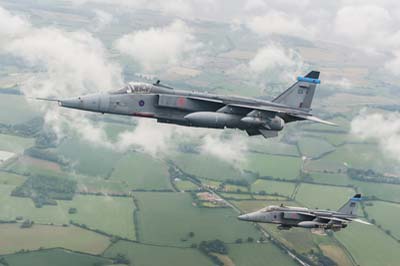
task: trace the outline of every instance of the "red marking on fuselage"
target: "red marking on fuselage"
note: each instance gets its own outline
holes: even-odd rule
[[[150,113],[145,113],[135,112],[132,114],[133,116],[144,117],[150,118],[154,117],[154,114]]]
[[[186,98],[184,97],[179,97],[177,100],[177,105],[181,107],[183,107],[184,106],[186,102]]]

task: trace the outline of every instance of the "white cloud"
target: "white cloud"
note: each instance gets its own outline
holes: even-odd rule
[[[350,41],[361,47],[368,45],[373,48],[377,45],[379,46],[384,45],[385,39],[389,34],[393,21],[389,12],[389,11],[382,7],[373,5],[367,5],[365,6],[347,6],[340,9],[337,13],[335,20],[335,29],[336,33]]]
[[[26,31],[30,28],[30,23],[25,19],[21,17],[12,14],[7,10],[3,8],[0,5],[0,41],[1,41],[5,39],[12,38]]]
[[[109,13],[102,10],[97,9],[96,11],[95,9],[95,16],[93,23],[94,21],[93,30],[97,32],[101,31],[107,26],[112,23],[113,19],[113,15]]]
[[[59,97],[71,96],[79,93],[83,93],[113,89],[121,85],[121,71],[120,66],[109,61],[107,57],[107,52],[102,43],[87,32],[66,32],[62,30],[54,28],[33,28],[25,34],[13,40],[6,46],[5,50],[12,55],[22,58],[33,68],[44,70],[31,78],[22,88],[25,94],[29,96],[38,96],[45,97],[50,95]]]
[[[201,147],[201,153],[209,154],[229,163],[233,164],[235,167],[239,168],[238,163],[243,163],[246,159],[245,153],[246,153],[248,149],[246,140],[247,136],[245,137],[238,135],[234,135],[230,138],[225,138],[220,135],[206,135],[203,139],[203,143]]]
[[[305,25],[302,22],[299,18],[293,15],[290,15],[284,12],[275,10],[270,10],[267,14],[260,16],[255,16],[250,19],[247,23],[247,27],[256,33],[261,35],[278,34],[296,36],[304,38],[310,38],[314,36],[315,30],[313,26]]]
[[[243,75],[250,79],[259,86],[263,88],[265,87],[267,83],[286,83],[292,81],[295,75],[299,73],[303,66],[303,61],[300,55],[292,49],[287,49],[278,44],[271,44],[265,46],[258,50],[254,57],[246,64],[241,64],[228,71],[227,73],[234,76]]]
[[[188,57],[194,56],[195,51],[202,45],[198,42],[197,42],[191,28],[187,26],[182,20],[177,20],[167,26],[160,28],[151,28],[147,30],[140,30],[123,36],[115,42],[115,46],[120,52],[128,55],[141,64],[145,70],[156,70],[180,64],[180,62]]]
[[[380,113],[369,113],[364,109],[358,116],[354,118],[351,124],[351,133],[357,137],[363,140],[373,140],[377,142],[381,148],[383,152],[383,154],[392,158],[400,161],[400,113],[388,113],[384,114]]]

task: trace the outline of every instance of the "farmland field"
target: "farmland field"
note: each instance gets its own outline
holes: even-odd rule
[[[111,180],[120,181],[126,186],[130,189],[171,189],[171,186],[169,182],[169,177],[167,165],[163,162],[159,160],[152,158],[151,156],[139,153],[129,153],[116,163],[115,168],[111,176]]]
[[[75,169],[79,172],[86,175],[98,176],[107,177],[111,174],[113,170],[115,165],[123,155],[119,153],[114,152],[110,149],[94,145],[79,139],[80,138],[69,138],[63,141],[57,149],[58,153],[63,156],[73,164]]]
[[[46,225],[34,225],[33,227],[21,229],[19,224],[0,224],[0,254],[7,254],[16,252],[22,249],[29,250],[36,250],[40,248],[53,248],[60,247],[72,250],[80,251],[93,254],[99,254],[103,252],[110,243],[107,237],[73,226],[66,227]]]
[[[11,173],[0,171],[0,185],[4,185],[17,186],[21,185],[26,179],[26,177],[24,176],[19,175]]]
[[[271,155],[266,155],[250,153],[247,160],[244,164],[243,168],[250,171],[257,173],[262,176],[270,176],[274,178],[288,179],[291,180],[296,179],[299,175],[300,168],[301,164],[301,159],[296,157],[277,156]]]
[[[256,239],[260,235],[250,223],[244,223],[236,219],[237,213],[229,208],[201,208],[192,206],[192,201],[188,193],[154,193],[138,192],[134,194],[139,203],[139,228],[141,233],[140,238],[147,243],[168,244],[182,246],[189,246],[192,242],[197,243],[203,240],[208,240],[219,239],[228,242],[233,242],[239,238],[246,238],[250,236]],[[195,236],[192,238],[188,238],[189,232],[194,232]]]
[[[400,218],[400,205],[398,204],[383,202],[377,201],[373,201],[373,206],[366,206],[366,210],[368,214],[370,219],[375,219],[377,224],[382,226],[383,230],[390,230],[391,234],[400,240],[400,226],[399,222]]]
[[[173,160],[182,170],[190,174],[195,175],[199,177],[206,177],[210,179],[220,180],[231,179],[240,179],[241,175],[239,170],[234,168],[231,164],[211,156],[207,156],[198,154],[186,154],[175,157]]]
[[[339,208],[353,196],[355,192],[352,188],[342,187],[324,186],[320,185],[308,184],[302,183],[299,188],[295,199],[299,202],[310,208],[329,209],[335,210]]]
[[[356,181],[352,181],[352,182],[359,190],[364,196],[370,196],[368,197],[374,196],[380,199],[385,200],[399,202],[400,204],[400,185],[390,184],[378,183],[364,182]]]
[[[123,197],[92,196],[88,195],[82,196],[83,195],[76,195],[72,201],[59,201],[60,207],[68,218],[68,219],[80,224],[86,224],[89,228],[98,229],[107,233],[131,239],[135,239],[135,227],[133,219],[134,204],[131,198]],[[68,208],[77,208],[77,214],[68,214]]]
[[[3,110],[8,110],[6,111],[0,112],[0,123],[7,124],[17,124],[24,123],[36,117],[40,117],[40,113],[37,108],[33,107],[32,105],[27,102],[26,98],[22,96],[16,95],[0,94],[0,104]]]
[[[297,265],[297,263],[287,256],[284,252],[280,250],[275,246],[269,243],[264,243],[262,244],[257,244],[229,245],[229,256],[235,264],[237,266],[253,266],[266,265],[267,262],[269,266],[270,265],[279,265],[286,266]]]
[[[266,180],[258,179],[251,186],[252,193],[253,192],[257,192],[264,191],[268,194],[270,194],[277,193],[277,194],[289,197],[291,196],[293,192],[295,187],[295,183],[285,182],[279,182],[270,180]]]
[[[123,241],[119,241],[111,246],[105,253],[105,256],[110,257],[114,257],[118,254],[124,254],[130,261],[132,265],[151,266],[156,265],[161,266],[165,265],[166,266],[172,265],[179,266],[193,265],[194,266],[211,266],[214,264],[197,249],[187,248],[160,247],[156,246],[146,245]]]
[[[0,134],[0,150],[8,151],[10,152],[17,153],[21,153],[26,149],[34,145],[35,140],[32,138],[25,138],[12,135],[10,135]]]
[[[86,196],[76,195],[72,201],[58,201],[58,205],[54,206],[44,206],[40,208],[35,207],[32,200],[28,198],[13,197],[9,196],[14,187],[3,185],[0,188],[0,200],[2,203],[0,206],[0,219],[11,220],[15,219],[17,216],[21,216],[25,219],[30,219],[37,223],[42,223],[46,224],[50,223],[59,224],[68,224],[70,220],[80,224],[84,224],[91,228],[100,230],[127,238],[134,239],[135,235],[133,219],[133,214],[134,206],[131,198],[119,197],[93,196],[87,195]],[[77,208],[77,214],[68,214],[69,208]]]
[[[377,265],[388,266],[398,265],[398,261],[400,260],[399,245],[395,240],[386,235],[375,226],[364,225],[353,222],[349,227],[335,234],[339,240],[351,253],[359,265],[368,266],[373,266]]]
[[[328,153],[334,151],[335,149],[332,145],[325,141],[317,138],[303,137],[298,142],[298,146],[302,156],[305,156],[309,158],[316,158]]]
[[[66,250],[60,249],[52,249],[48,250],[45,250],[26,253],[23,253],[4,256],[9,265],[28,266],[34,265],[47,266],[69,266],[73,265],[88,266],[92,266],[96,264],[104,265],[111,264],[111,260],[104,258],[77,253],[74,253]]]

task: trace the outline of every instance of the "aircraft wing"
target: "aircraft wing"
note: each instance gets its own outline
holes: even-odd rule
[[[326,216],[327,217],[323,216],[317,216],[318,219],[325,220],[324,222],[328,223],[328,222],[332,221],[338,223],[348,223],[349,221],[349,220],[336,217]]]
[[[291,116],[299,118],[306,120],[307,120],[319,123],[333,126],[337,126],[337,124],[324,120],[315,116],[309,115],[310,114],[305,115],[301,114],[290,114]]]
[[[364,224],[368,225],[372,225],[372,224],[366,221],[356,218],[357,219],[351,219],[351,221],[353,221]]]
[[[295,118],[302,120],[307,120],[319,123],[334,126],[338,126],[334,123],[330,122],[309,114],[307,111],[299,109],[282,106],[270,105],[255,105],[236,103],[224,103],[224,101],[217,99],[203,98],[205,97],[190,96],[189,99],[201,101],[214,103],[225,104],[224,108],[225,107],[231,107],[243,109],[247,110],[249,113],[254,110],[273,113],[283,113]]]
[[[300,110],[289,108],[277,106],[260,106],[256,105],[238,104],[233,103],[227,105],[230,106],[242,108],[247,109],[250,111],[255,110],[268,112],[281,113],[285,113],[299,115],[306,115],[307,113]]]

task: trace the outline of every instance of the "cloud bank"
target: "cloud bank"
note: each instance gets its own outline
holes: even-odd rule
[[[364,109],[356,118],[354,118],[351,124],[351,133],[363,140],[372,140],[378,143],[384,155],[396,160],[400,161],[400,113],[369,113]]]
[[[152,71],[162,69],[179,64],[182,60],[192,56],[201,47],[201,43],[197,42],[191,28],[186,25],[182,20],[176,20],[165,27],[155,28],[151,28],[147,30],[139,30],[123,36],[115,42],[115,48],[122,53],[132,57],[137,62],[147,71]]]

